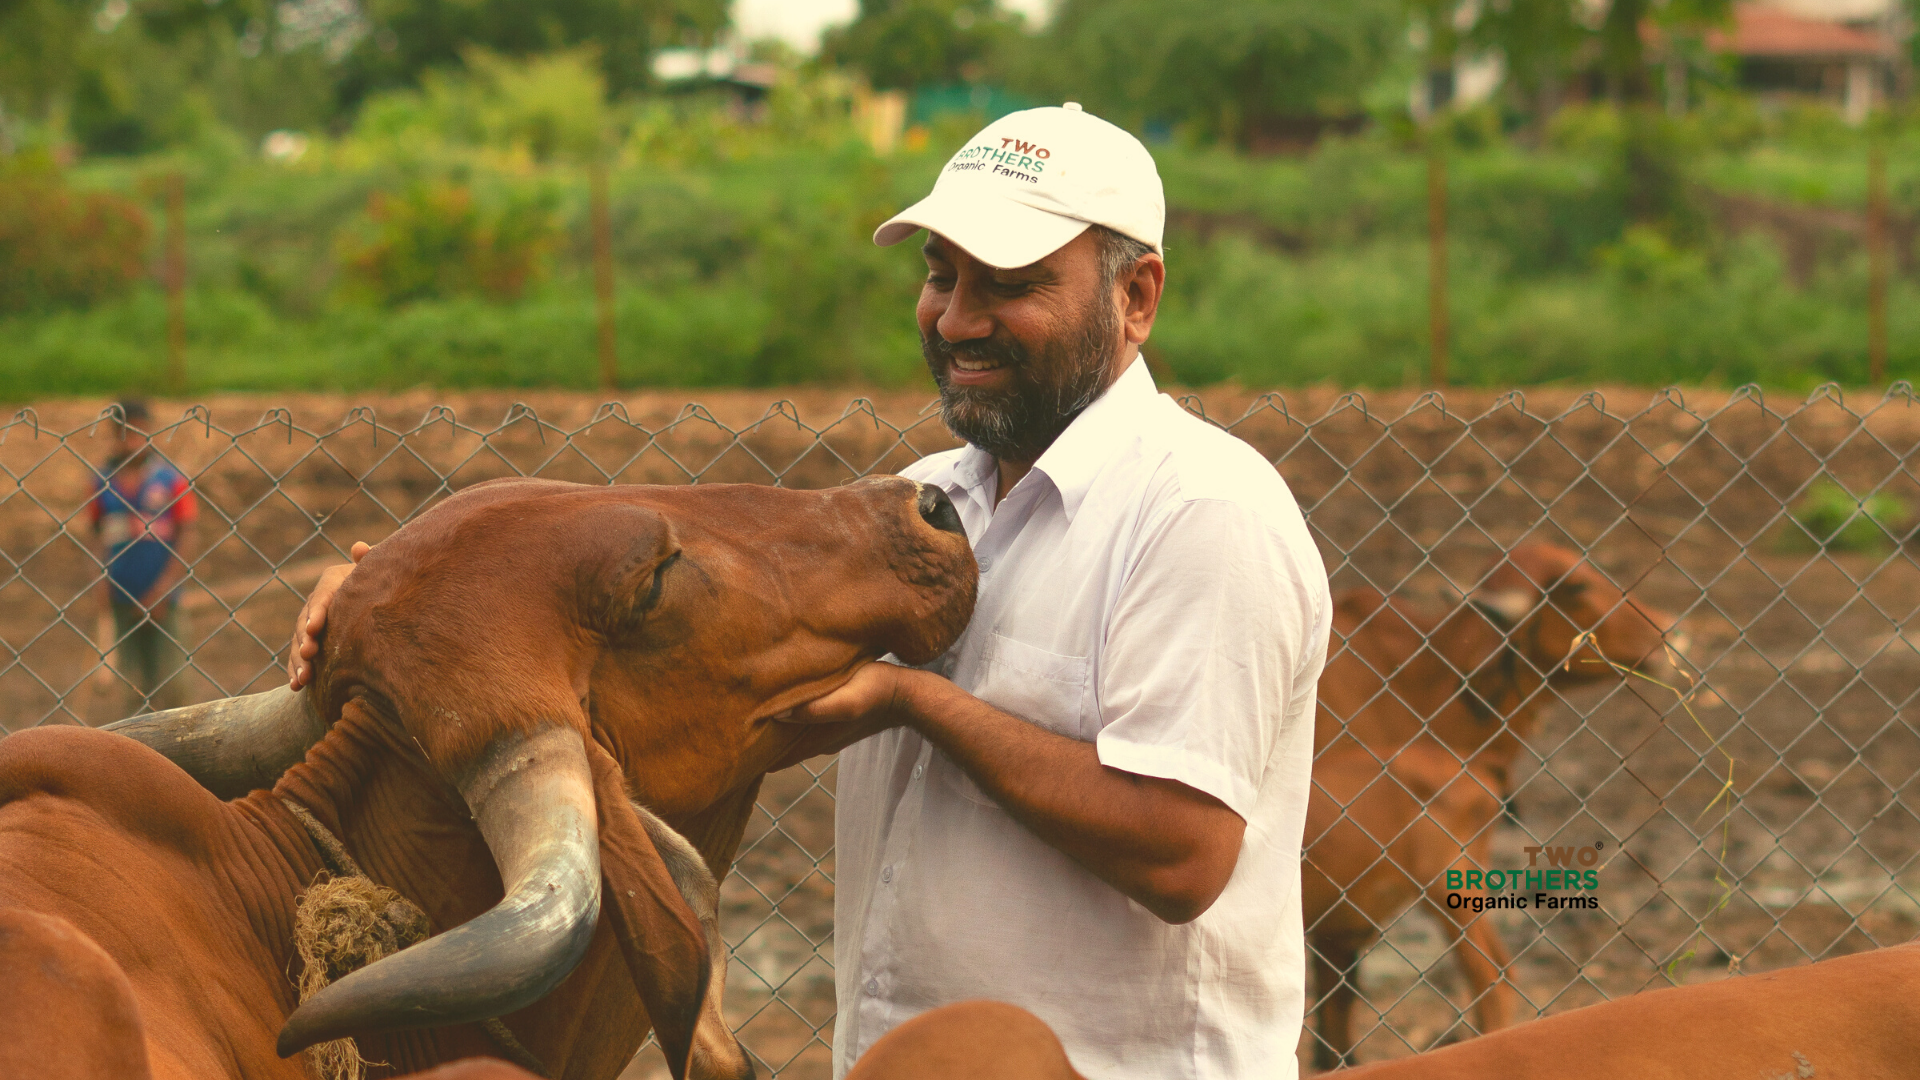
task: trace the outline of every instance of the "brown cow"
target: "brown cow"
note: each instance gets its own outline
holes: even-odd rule
[[[765,772],[860,735],[780,724],[771,717],[842,683],[860,664],[889,651],[916,663],[943,652],[970,617],[977,571],[945,495],[895,477],[820,492],[737,486],[595,488],[525,479],[475,485],[431,509],[370,553],[336,596],[316,682],[302,695],[283,690],[129,721],[123,732],[38,728],[0,741],[0,905],[59,917],[103,950],[129,983],[155,1078],[306,1078],[306,1063],[281,1057],[347,1035],[383,1077],[470,1057],[531,1055],[551,1077],[613,1078],[653,1026],[675,1075],[741,1077],[752,1071],[717,1013],[723,948],[714,922],[715,876],[729,865]],[[346,862],[418,905],[436,936],[351,972],[301,1003],[288,976],[301,974],[292,945],[301,894],[325,869],[344,874]]]
[[[948,1005],[922,1014],[892,1029],[863,1054],[844,1080],[1085,1080],[1071,1065],[1059,1039],[1046,1024],[1027,1010],[1001,1002],[978,1000]]]
[[[1660,989],[1551,1016],[1529,1024],[1423,1054],[1333,1074],[1343,1080],[1480,1080],[1489,1077],[1555,1076],[1556,1080],[1699,1080],[1722,1077],[1743,1080],[1910,1080],[1920,1069],[1920,941],[1769,973],[1740,976],[1698,985]]]
[[[1344,1062],[1351,1050],[1358,957],[1398,915],[1424,895],[1429,911],[1458,934],[1453,951],[1470,987],[1478,1028],[1484,1032],[1512,1024],[1518,997],[1501,976],[1510,956],[1490,920],[1446,905],[1445,870],[1490,865],[1490,841],[1509,786],[1509,767],[1535,726],[1543,689],[1620,678],[1617,668],[1664,669],[1668,661],[1665,636],[1674,619],[1624,595],[1571,551],[1542,543],[1518,547],[1493,567],[1467,603],[1442,619],[1430,619],[1374,592],[1346,592],[1336,599],[1334,633],[1346,641],[1320,679],[1315,760],[1305,835],[1303,906],[1318,994],[1315,1064],[1323,1070]]]

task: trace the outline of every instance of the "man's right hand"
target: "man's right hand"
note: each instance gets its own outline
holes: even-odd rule
[[[320,637],[324,630],[328,612],[335,594],[357,564],[371,549],[371,545],[357,541],[350,549],[351,563],[334,566],[323,571],[307,599],[297,620],[289,660],[290,689],[298,690],[310,683],[314,673],[314,660],[320,652]]]

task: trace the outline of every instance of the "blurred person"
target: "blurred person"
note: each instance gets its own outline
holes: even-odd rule
[[[831,726],[842,744],[836,794],[836,1077],[890,1029],[937,1007],[980,997],[1017,1004],[1042,1017],[1060,1037],[1076,1070],[1091,1078],[1292,1078],[1304,1007],[1305,969],[1299,866],[1310,775],[1314,700],[1332,621],[1327,575],[1295,501],[1270,462],[1158,393],[1142,356],[1164,288],[1164,195],[1152,156],[1134,137],[1072,105],[1013,113],[980,131],[946,164],[930,196],[879,227],[874,241],[889,246],[926,229],[917,323],[945,422],[968,446],[915,462],[903,475],[946,490],[975,551],[981,577],[974,619],[953,650],[921,669],[874,661],[842,686],[780,719]],[[298,622],[289,675],[295,688],[310,680],[328,602],[351,567],[327,570]]]
[[[198,506],[188,480],[152,447],[145,431],[151,416],[144,401],[121,401],[113,426],[114,448],[94,476],[95,493],[87,508],[103,573],[97,592],[105,622],[110,618],[116,666],[125,689],[126,715],[184,706],[186,654],[181,645],[178,591],[197,552],[194,526]]]

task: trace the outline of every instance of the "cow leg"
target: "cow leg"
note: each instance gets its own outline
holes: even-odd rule
[[[1327,1071],[1351,1064],[1353,1044],[1352,1009],[1357,996],[1358,958],[1363,936],[1342,932],[1314,935],[1309,950],[1318,997],[1316,1035],[1312,1059],[1317,1070]]]
[[[62,918],[16,908],[0,908],[0,1007],[0,1077],[35,1077],[41,1080],[147,1080],[151,1075],[144,1035],[132,987],[124,972],[95,942]]]
[[[1478,1032],[1484,1034],[1513,1024],[1517,1003],[1517,993],[1503,975],[1512,959],[1490,916],[1477,915],[1467,908],[1449,909],[1441,895],[1428,895],[1428,905],[1437,918],[1452,924],[1456,931],[1452,952],[1468,984]]]

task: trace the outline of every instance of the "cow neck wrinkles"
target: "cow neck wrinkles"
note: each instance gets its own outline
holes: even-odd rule
[[[288,799],[305,808],[336,839],[370,880],[393,889],[422,908],[435,935],[474,917],[496,904],[503,894],[494,862],[459,796],[425,766],[417,749],[398,727],[357,698],[345,707],[341,717],[301,763],[287,771],[271,793],[259,792],[249,797],[270,804],[262,808],[280,819],[310,866],[297,888],[303,890],[324,865],[314,839],[280,800]],[[475,1024],[448,1028],[412,1029],[361,1037],[361,1052],[371,1061],[388,1062],[390,1067],[369,1069],[369,1078],[397,1076],[468,1056],[500,1053]],[[292,971],[292,897],[287,897],[286,968]]]
[[[397,728],[357,701],[347,705],[340,720],[276,786],[274,795],[298,802],[333,834],[371,880],[399,892],[423,908],[436,934],[475,917],[501,899],[502,890],[494,862],[460,797],[425,765],[417,750]]]

